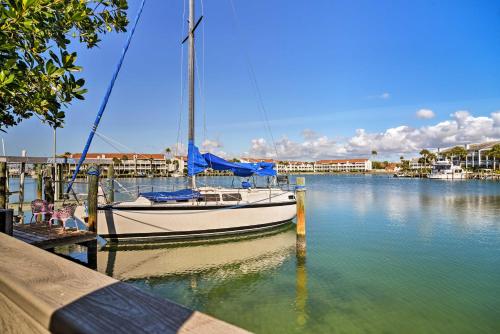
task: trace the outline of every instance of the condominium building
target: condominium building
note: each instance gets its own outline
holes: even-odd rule
[[[467,154],[465,158],[462,158],[454,156],[452,158],[454,164],[459,165],[459,164],[467,168],[493,168],[494,164],[498,167],[499,163],[498,159],[495,158],[488,155],[489,150],[495,145],[499,145],[500,141],[498,140],[496,141],[491,141],[482,143],[468,144],[464,145],[465,149],[467,150]],[[442,149],[438,150],[438,154],[443,155],[452,148]]]
[[[163,154],[135,153],[88,153],[86,157],[85,163],[95,163],[103,166],[103,170],[107,170],[107,166],[113,164],[116,175],[126,176],[131,175],[139,176],[154,175],[164,176],[171,175],[182,175],[185,164],[185,157],[168,157]],[[66,156],[69,167],[71,173],[75,170],[77,162],[81,158],[81,153],[74,153]]]
[[[368,171],[372,170],[372,162],[368,159],[363,158],[359,159],[352,159],[330,160],[319,160],[314,163],[314,172],[353,172]]]

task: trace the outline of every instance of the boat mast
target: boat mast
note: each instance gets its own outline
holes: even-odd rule
[[[194,30],[195,24],[194,19],[195,9],[194,4],[194,0],[189,0],[189,38],[188,43],[189,47],[188,56],[188,77],[189,99],[189,120],[188,139],[188,143],[194,144],[195,136],[195,86],[194,88],[195,82],[195,57],[194,53],[195,51]],[[195,175],[193,174],[190,181],[191,185],[191,188],[196,188],[196,184]]]

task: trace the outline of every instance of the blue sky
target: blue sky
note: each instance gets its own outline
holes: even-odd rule
[[[275,152],[270,135],[266,130],[248,69],[247,54],[256,76],[280,158],[313,159],[346,156],[366,156],[373,149],[378,150],[380,158],[393,158],[402,154],[409,156],[421,148],[443,146],[500,138],[500,38],[500,3],[495,1],[305,1],[233,0],[238,17],[235,23],[230,0],[205,1],[203,5],[205,18],[197,33],[197,61],[200,77],[204,76],[202,94],[197,86],[197,144],[225,156],[251,155],[272,157]],[[176,144],[180,106],[181,49],[183,1],[149,0],[98,131],[125,145],[119,151],[159,152]],[[75,45],[89,91],[85,101],[76,101],[69,109],[65,128],[58,131],[58,152],[80,152],[83,146],[127,35],[104,35],[100,48],[91,50]],[[34,118],[3,134],[9,155],[26,148],[29,155],[51,154],[51,130]],[[115,152],[115,148],[96,137],[91,152]],[[183,104],[181,142],[186,143],[186,103]],[[140,0],[129,0],[131,19],[135,15]],[[431,110],[422,117],[416,115],[420,109]],[[197,11],[201,15],[201,4],[197,2]]]

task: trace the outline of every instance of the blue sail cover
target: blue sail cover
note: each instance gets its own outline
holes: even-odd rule
[[[178,200],[186,200],[195,199],[200,197],[200,193],[191,189],[182,189],[182,190],[170,192],[152,192],[140,193],[140,196],[144,197],[152,201],[157,202],[162,202]]]
[[[214,155],[210,153],[206,153],[202,155],[208,166],[214,170],[227,170],[232,171],[234,175],[244,177],[248,177],[253,175],[264,176],[276,176],[276,170],[274,170],[274,163],[263,162],[253,163],[230,162],[226,160]]]
[[[209,168],[221,171],[231,171],[235,176],[248,177],[253,175],[262,176],[274,176],[278,173],[274,169],[275,164],[267,162],[250,163],[230,162],[224,159],[210,153],[200,154],[199,149],[190,140],[188,148],[188,175],[191,176],[202,172]]]
[[[198,147],[196,147],[192,141],[189,141],[188,148],[188,166],[187,168],[188,172],[188,176],[192,176],[199,173],[203,172],[204,170],[208,168],[208,165],[204,158],[200,153]]]

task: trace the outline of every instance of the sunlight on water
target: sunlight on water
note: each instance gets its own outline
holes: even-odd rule
[[[323,332],[352,333],[500,333],[500,184],[492,182],[470,181],[453,182],[412,179],[395,179],[382,176],[360,176],[307,176],[307,257],[305,261],[296,259],[294,225],[267,234],[207,243],[186,244],[182,243],[108,246],[98,254],[98,270],[144,289],[258,333]],[[167,180],[124,181],[159,185]],[[226,178],[210,180],[227,184],[232,180]]]

